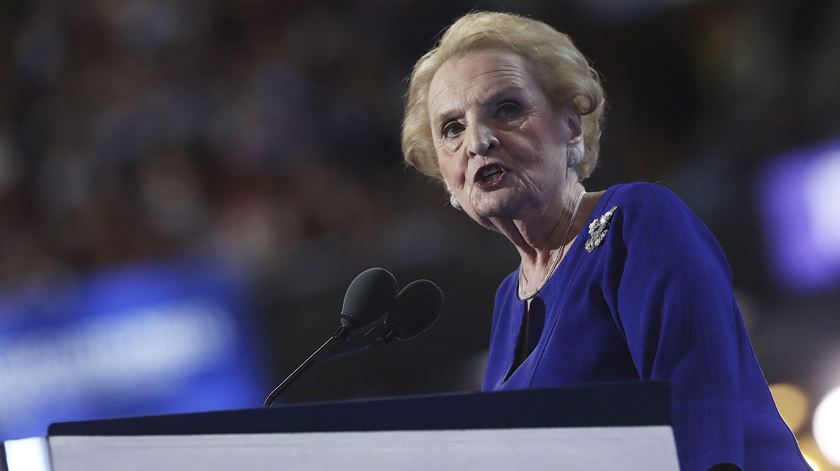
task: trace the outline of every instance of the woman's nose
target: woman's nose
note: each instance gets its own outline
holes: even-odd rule
[[[487,156],[493,150],[499,147],[499,141],[494,129],[492,127],[480,124],[476,124],[468,129],[468,141],[467,150],[470,157],[477,156]]]

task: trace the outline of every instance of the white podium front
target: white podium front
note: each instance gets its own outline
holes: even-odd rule
[[[161,471],[270,470],[468,470],[484,471],[507,470],[679,470],[677,454],[669,422],[669,388],[663,383],[629,383],[557,389],[469,394],[285,406],[275,408],[57,424],[51,425],[48,439],[53,471],[113,470],[118,471],[151,470]]]

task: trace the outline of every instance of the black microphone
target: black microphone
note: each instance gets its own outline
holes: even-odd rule
[[[264,407],[270,407],[276,398],[286,389],[318,359],[322,352],[333,345],[336,341],[345,339],[348,331],[363,327],[382,317],[395,304],[397,285],[395,277],[385,269],[379,268],[371,268],[359,274],[350,284],[345,294],[340,317],[340,328],[330,337],[268,395],[264,402]]]
[[[393,308],[378,322],[363,334],[364,345],[318,360],[318,363],[330,361],[368,350],[374,346],[384,343],[388,343],[394,339],[409,340],[422,334],[432,326],[440,316],[444,299],[443,293],[436,284],[428,280],[418,280],[408,285],[398,294]]]
[[[397,287],[397,282],[394,276],[386,270],[381,268],[370,268],[357,276],[350,284],[346,292],[343,303],[340,318],[341,327],[348,331],[369,325],[391,309],[395,302]]]
[[[384,317],[373,344],[386,343],[396,338],[400,340],[410,340],[427,331],[439,318],[443,308],[444,297],[440,288],[434,283],[428,280],[422,279],[413,282],[404,287],[397,296],[393,307]]]

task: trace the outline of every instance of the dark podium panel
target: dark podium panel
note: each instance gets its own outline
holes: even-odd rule
[[[382,470],[473,469],[482,471],[520,469],[608,470],[619,469],[678,470],[678,464],[670,422],[670,392],[667,384],[635,382],[550,389],[444,395],[281,406],[273,408],[158,416],[54,424],[49,427],[48,440],[54,471],[100,470],[184,470],[261,469],[318,470],[347,469]]]

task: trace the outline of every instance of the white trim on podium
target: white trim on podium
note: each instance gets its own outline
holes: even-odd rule
[[[54,471],[79,471],[102,470],[122,471],[245,470],[333,471],[337,469],[375,471],[440,471],[444,470],[507,471],[515,469],[581,471],[612,471],[618,469],[642,469],[650,471],[674,471],[679,469],[672,431],[669,426],[624,426],[620,427],[575,427],[456,430],[280,433],[191,435],[105,436],[52,436],[49,442]]]

